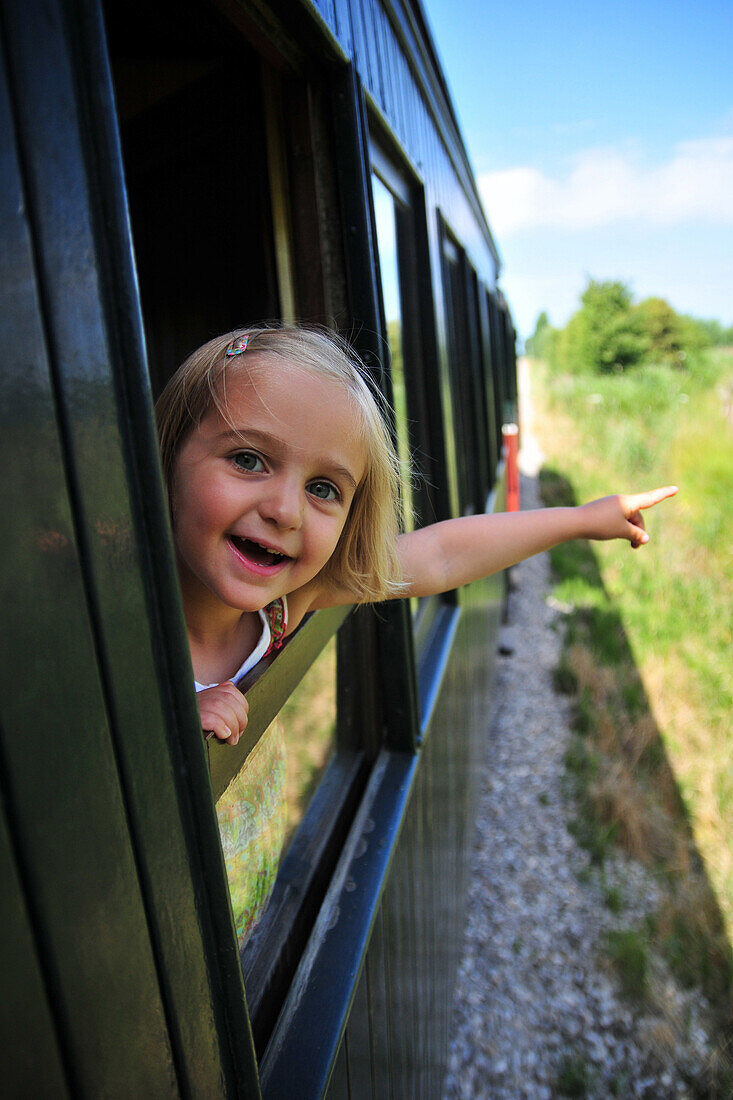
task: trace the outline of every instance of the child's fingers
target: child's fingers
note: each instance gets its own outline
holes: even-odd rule
[[[636,549],[645,544],[649,541],[649,537],[644,528],[644,524],[641,515],[637,513],[636,515],[631,517],[629,521],[630,528],[629,539],[632,549]]]
[[[678,492],[678,486],[668,486],[641,493],[630,495],[624,497],[625,508],[629,517],[643,509],[647,509],[674,495]]]
[[[234,737],[238,740],[238,734],[234,734],[222,715],[213,714],[206,717],[202,717],[202,728],[206,736],[206,740],[210,740],[213,737],[224,742],[236,744]]]
[[[217,739],[235,746],[248,723],[248,703],[242,693],[230,682],[226,682],[200,692],[197,697],[202,728],[208,734],[207,741],[213,734]]]
[[[230,681],[225,681],[215,689],[220,695],[225,705],[228,706],[235,717],[234,727],[241,733],[246,727],[248,720],[248,701],[242,692]]]
[[[622,497],[622,507],[629,525],[628,537],[633,549],[637,549],[649,541],[649,535],[646,533],[642,510],[647,509],[674,495],[678,492],[678,486],[666,486],[642,493],[629,495]]]

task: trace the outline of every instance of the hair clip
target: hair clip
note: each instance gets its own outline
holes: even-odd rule
[[[232,357],[241,354],[246,350],[251,334],[247,333],[241,338],[232,342],[226,352],[226,357]]]

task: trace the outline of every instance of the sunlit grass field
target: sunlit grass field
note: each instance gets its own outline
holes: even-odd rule
[[[669,886],[668,902],[651,935],[678,973],[709,989],[729,1020],[730,971],[725,939],[733,941],[733,665],[731,646],[733,610],[733,349],[713,351],[684,371],[648,365],[623,374],[552,376],[544,364],[532,363],[532,393],[537,412],[535,427],[546,457],[541,481],[546,503],[580,502],[613,491],[634,491],[664,484],[679,484],[680,495],[646,514],[651,543],[637,552],[615,544],[571,543],[552,552],[556,596],[569,610],[566,645],[557,685],[576,696],[576,734],[567,761],[580,790],[578,836],[601,866],[607,844],[618,843],[662,875]]]
[[[733,350],[717,350],[687,372],[649,366],[623,375],[550,378],[539,366],[532,373],[535,399],[548,414],[541,442],[549,463],[568,479],[580,501],[614,490],[637,489],[672,483],[680,485],[680,496],[647,514],[652,543],[638,552],[620,552],[617,546],[595,544],[606,589],[618,609],[659,724],[703,854],[730,926],[733,930],[733,657],[731,646],[733,608]],[[561,596],[572,601],[583,581],[569,579]]]

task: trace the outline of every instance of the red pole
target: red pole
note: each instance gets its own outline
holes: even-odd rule
[[[518,444],[519,430],[516,424],[511,423],[502,425],[502,430],[506,483],[506,511],[518,511],[520,507],[520,495],[518,461]]]

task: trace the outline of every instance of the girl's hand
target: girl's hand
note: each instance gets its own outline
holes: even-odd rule
[[[642,511],[655,505],[677,493],[677,486],[669,486],[638,494],[609,496],[581,506],[580,510],[583,516],[584,537],[599,540],[605,540],[617,538],[627,539],[634,550],[648,542],[649,537],[645,530]]]
[[[212,734],[219,740],[231,745],[236,745],[248,723],[248,703],[245,697],[230,680],[198,692],[197,697],[202,729],[209,739]]]

